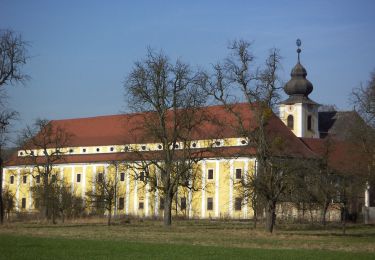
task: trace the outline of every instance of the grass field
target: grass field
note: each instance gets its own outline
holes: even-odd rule
[[[324,230],[314,227],[297,225],[279,226],[274,234],[270,235],[259,229],[254,230],[245,222],[177,221],[170,229],[165,229],[160,222],[132,220],[130,224],[118,224],[109,227],[100,221],[85,224],[77,223],[60,224],[56,225],[36,223],[17,223],[7,224],[0,228],[0,258],[5,259],[101,259],[109,258],[154,259],[285,259],[375,259],[375,226],[348,226],[347,235],[343,236],[340,229],[334,226],[330,226]]]

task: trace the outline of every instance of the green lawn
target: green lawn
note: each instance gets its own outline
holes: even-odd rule
[[[0,259],[108,259],[121,259],[125,258],[132,259],[230,259],[334,259],[374,259],[375,255],[370,253],[338,252],[317,250],[269,249],[230,248],[211,246],[188,245],[139,243],[123,241],[94,240],[78,239],[56,238],[47,238],[23,236],[7,235],[0,235]]]
[[[264,232],[262,228],[254,229],[247,222],[203,221],[175,221],[173,227],[165,229],[160,221],[143,221],[133,220],[130,224],[123,224],[119,221],[113,226],[105,226],[104,221],[60,224],[55,225],[42,223],[11,223],[0,227],[0,259],[114,259],[118,258],[145,259],[272,259],[375,259],[375,226],[356,225],[348,227],[347,235],[343,236],[338,226],[331,226],[326,228],[297,225],[279,226],[275,233],[271,235]]]

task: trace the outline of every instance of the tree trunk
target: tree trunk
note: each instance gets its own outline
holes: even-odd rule
[[[325,203],[323,207],[322,218],[322,222],[323,226],[326,226],[326,216],[328,209],[329,206],[329,202],[328,201],[326,202]]]
[[[255,208],[253,211],[254,215],[253,220],[253,228],[256,229],[257,225],[257,211]]]
[[[172,213],[171,215],[172,209],[172,204],[173,196],[167,193],[165,197],[164,210],[164,226],[166,227],[170,227],[172,222]]]
[[[110,209],[108,213],[108,221],[107,225],[110,226],[111,224],[112,213],[112,209]]]
[[[266,211],[266,224],[265,228],[268,232],[272,233],[274,228],[276,216],[276,202],[274,201],[268,201]]]
[[[346,233],[346,216],[347,212],[345,204],[342,209],[342,230],[344,236]]]

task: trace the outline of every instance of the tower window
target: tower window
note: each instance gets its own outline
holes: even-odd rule
[[[120,180],[123,181],[125,180],[125,173],[123,172],[121,173],[120,174]]]
[[[22,198],[22,202],[21,205],[22,209],[25,209],[26,207],[26,198]]]
[[[12,174],[10,177],[10,184],[14,184],[14,176]]]
[[[295,128],[294,127],[294,119],[292,115],[288,115],[287,120],[287,126],[291,129]]]
[[[23,178],[23,183],[26,184],[27,182],[27,176],[24,175]]]
[[[76,179],[77,183],[81,182],[81,174],[77,174],[76,178],[78,179]]]
[[[310,114],[307,119],[307,128],[308,130],[312,130],[312,117]]]

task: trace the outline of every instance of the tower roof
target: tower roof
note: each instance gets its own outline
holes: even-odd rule
[[[299,47],[301,46],[301,42],[298,38],[297,42],[298,50],[297,48],[298,58],[297,64],[294,67],[291,72],[291,79],[285,84],[284,89],[285,93],[289,95],[289,98],[282,103],[312,103],[317,104],[308,98],[308,96],[313,90],[313,86],[310,81],[306,79],[307,73],[306,69],[304,67],[300,62],[300,54],[301,50]]]

